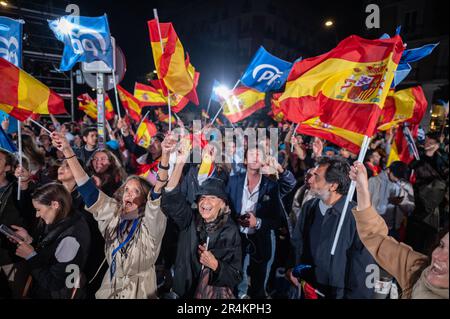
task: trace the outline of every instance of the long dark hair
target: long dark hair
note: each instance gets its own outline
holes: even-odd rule
[[[63,219],[69,216],[71,212],[72,203],[72,199],[71,195],[64,186],[58,183],[49,183],[38,188],[32,195],[32,199],[39,203],[43,205],[50,206],[52,201],[58,202],[60,207],[59,208],[57,214],[53,223],[54,224]]]
[[[92,155],[89,160],[87,165],[90,175],[94,175],[100,178],[101,182],[100,188],[104,191],[103,186],[107,186],[109,184],[120,184],[120,182],[124,180],[126,174],[120,163],[118,159],[113,153],[105,149],[100,150],[96,150]],[[93,161],[96,154],[101,153],[106,154],[110,163],[109,167],[105,172],[101,173],[96,173],[93,166]]]

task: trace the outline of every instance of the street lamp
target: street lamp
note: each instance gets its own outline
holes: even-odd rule
[[[7,7],[8,5],[9,4],[5,1],[0,1],[0,5],[3,7]]]
[[[325,23],[325,27],[329,28],[333,26],[334,24],[335,23],[331,20],[327,20]]]

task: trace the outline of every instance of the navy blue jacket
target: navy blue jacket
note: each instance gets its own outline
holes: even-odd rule
[[[334,256],[331,256],[331,250],[339,221],[345,202],[346,196],[342,196],[340,200],[326,212],[322,224],[317,252],[313,252],[315,279],[321,286],[327,287],[328,294],[325,298],[339,299],[343,298],[348,299],[352,298],[361,299],[372,298],[373,290],[366,287],[366,278],[370,274],[366,272],[366,267],[370,264],[376,264],[373,258],[362,243],[358,235],[354,218],[351,209],[356,206],[354,202],[350,203],[344,220]],[[311,199],[303,205],[299,218],[294,230],[292,238],[293,255],[295,259],[295,265],[306,263],[306,250],[304,246],[308,243],[309,230],[314,220],[314,216],[318,211],[319,199]]]
[[[258,202],[255,211],[255,216],[261,219],[261,227],[256,233],[268,230],[276,230],[282,227],[287,227],[288,230],[291,230],[289,222],[285,208],[282,202],[282,198],[291,192],[294,188],[296,184],[296,179],[290,171],[286,170],[279,176],[279,181],[274,181],[263,175],[262,178],[259,190]],[[226,188],[230,202],[229,205],[236,218],[240,215],[242,207],[242,199],[246,173],[242,173],[230,177]]]

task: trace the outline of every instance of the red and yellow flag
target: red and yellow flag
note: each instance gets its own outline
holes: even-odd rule
[[[391,91],[387,97],[385,103],[378,125],[378,131],[385,131],[403,122],[407,122],[411,124],[419,124],[421,121],[426,111],[428,103],[421,87],[417,86],[395,92]]]
[[[161,109],[157,109],[156,111],[155,109],[155,114],[157,117],[159,122],[168,123],[169,123],[169,115],[164,113]],[[171,121],[174,125],[176,122],[176,120],[174,116],[172,114]]]
[[[284,114],[279,102],[279,98],[281,95],[281,93],[276,93],[272,95],[271,104],[271,111],[268,115],[273,118],[276,122],[282,122],[285,118],[285,114]]]
[[[134,121],[139,122],[141,117],[141,102],[119,85],[117,85],[118,94],[120,99],[123,106],[127,111],[129,115]]]
[[[164,94],[162,89],[157,89],[151,86],[143,84],[136,82],[134,89],[134,97],[140,101],[142,106],[162,106],[167,104],[167,98]]]
[[[83,111],[84,113],[90,117],[95,120],[97,120],[98,114],[97,105],[97,101],[91,98],[89,94],[85,93],[77,97],[77,99],[79,102],[79,109]],[[109,120],[113,119],[115,114],[113,108],[111,100],[110,100],[108,95],[105,95],[105,119],[109,121]]]
[[[65,114],[66,112],[63,99],[49,88],[39,81],[24,71],[2,58],[0,58],[0,110],[21,121],[26,119],[33,114]]]
[[[307,59],[295,63],[288,77],[285,90],[279,99],[280,105],[287,119],[298,124],[312,118],[319,117],[321,123],[331,127],[335,127],[359,134],[372,136],[375,132],[380,114],[394,77],[395,72],[404,49],[402,41],[399,35],[389,39],[366,40],[357,36],[350,36],[342,41],[336,48],[320,56]]]
[[[144,148],[148,148],[150,145],[152,137],[156,135],[157,131],[155,124],[146,118],[141,122],[136,132],[135,139],[136,140],[134,140],[136,144]]]
[[[96,102],[91,98],[89,94],[85,93],[77,97],[77,99],[79,103],[79,109],[81,110],[92,119],[97,120],[97,109]]]
[[[189,62],[189,58],[185,59],[184,49],[173,27],[172,23],[159,23],[161,34],[160,38],[157,21],[155,19],[148,21],[151,45],[155,64],[160,79],[163,80],[168,89],[172,92],[185,97],[197,105],[199,104],[195,86],[195,69]],[[164,49],[162,52],[161,43],[161,37]]]
[[[235,123],[240,121],[244,119],[265,106],[265,93],[246,87],[242,86],[235,89],[232,94],[226,100],[223,107],[223,114],[231,123]]]

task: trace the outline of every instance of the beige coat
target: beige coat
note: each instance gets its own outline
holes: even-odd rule
[[[110,281],[110,273],[109,268],[104,277],[101,286],[96,294],[96,299],[141,299],[156,298],[157,282],[156,283],[155,263],[159,254],[162,240],[166,226],[166,217],[162,212],[160,208],[160,199],[153,201],[148,199],[142,221],[129,245],[131,245],[127,250],[127,256],[123,256],[120,251],[116,255],[116,271],[112,281]],[[120,220],[119,210],[117,201],[100,192],[99,198],[95,204],[86,209],[93,214],[94,218],[97,220],[100,231],[105,239],[105,254],[107,259],[108,265],[111,265],[111,253],[120,244],[115,233]]]
[[[413,250],[410,246],[397,242],[394,238],[387,236],[388,232],[387,226],[384,220],[377,212],[374,208],[371,207],[362,211],[358,211],[354,207],[353,212],[355,219],[359,236],[364,245],[375,259],[379,266],[395,277],[402,289],[407,288],[412,275],[428,261],[428,257]],[[405,297],[410,297],[410,293]]]

